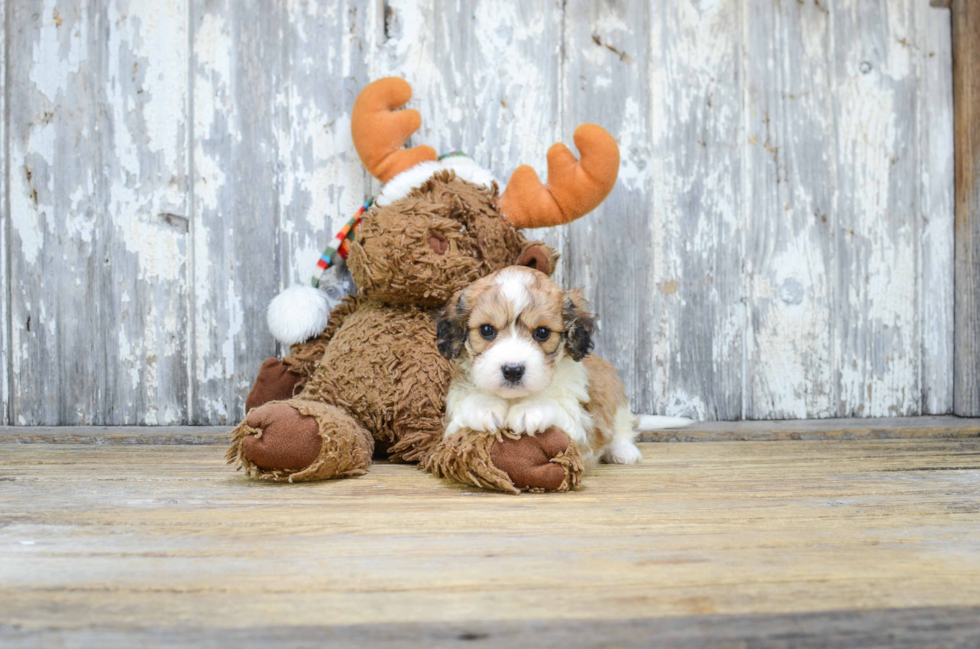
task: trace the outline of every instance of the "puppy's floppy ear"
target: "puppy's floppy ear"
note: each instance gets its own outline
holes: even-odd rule
[[[556,266],[556,263],[560,255],[553,249],[540,242],[526,242],[523,250],[515,262],[515,265],[524,266],[535,269],[542,272],[546,275],[551,276]]]
[[[447,302],[446,306],[437,313],[436,320],[438,350],[443,357],[449,360],[457,358],[462,352],[468,336],[468,328],[469,310],[464,290],[460,290]]]
[[[563,332],[566,352],[576,361],[580,361],[590,354],[594,344],[592,338],[594,323],[594,318],[586,309],[586,304],[583,296],[577,291],[567,291],[564,298],[563,321]]]

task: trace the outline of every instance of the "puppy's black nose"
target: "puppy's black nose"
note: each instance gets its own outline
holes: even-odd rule
[[[504,379],[511,383],[516,383],[520,381],[525,371],[525,365],[509,364],[501,367]]]

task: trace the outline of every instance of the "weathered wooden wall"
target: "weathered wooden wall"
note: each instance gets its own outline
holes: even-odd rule
[[[425,124],[414,141],[467,151],[503,179],[522,161],[544,171],[546,149],[587,120],[605,125],[620,142],[623,161],[618,186],[600,210],[566,228],[542,234],[565,255],[558,274],[565,284],[583,286],[602,316],[598,350],[620,367],[636,409],[714,419],[913,415],[951,412],[953,399],[953,137],[949,11],[920,0],[657,0],[648,3],[581,0],[324,2],[237,0],[0,0],[4,18],[3,220],[2,387],[5,420],[13,424],[233,423],[261,359],[277,352],[264,324],[264,307],[282,285],[306,280],[323,245],[377,185],[361,167],[349,137],[349,113],[358,90],[371,79],[396,74],[410,80]]]

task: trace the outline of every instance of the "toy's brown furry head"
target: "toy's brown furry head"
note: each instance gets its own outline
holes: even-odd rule
[[[347,263],[361,295],[391,304],[416,304],[424,306],[441,306],[454,293],[478,279],[509,265],[527,265],[550,274],[559,255],[539,242],[528,242],[497,209],[497,187],[485,188],[457,178],[451,170],[437,173],[405,197],[389,205],[373,207],[365,216],[351,245]]]

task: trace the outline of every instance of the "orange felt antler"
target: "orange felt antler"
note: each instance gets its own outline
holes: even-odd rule
[[[573,137],[581,156],[580,162],[564,144],[556,143],[548,150],[548,186],[542,185],[536,173],[530,166],[524,165],[514,171],[499,202],[499,208],[506,218],[519,228],[552,226],[568,223],[588,213],[600,204],[611,191],[617,178],[620,158],[617,143],[606,130],[594,124],[582,124],[576,130]]]
[[[433,161],[437,159],[435,150],[428,146],[419,146],[409,149],[402,148],[407,139],[421,126],[421,117],[418,111],[411,109],[395,111],[407,103],[412,95],[412,88],[405,80],[395,77],[389,77],[372,82],[361,91],[354,103],[351,120],[351,129],[354,145],[366,169],[382,182],[386,182],[399,173],[422,161]]]

